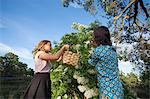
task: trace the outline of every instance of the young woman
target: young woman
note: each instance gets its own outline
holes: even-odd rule
[[[112,45],[110,38],[110,34],[108,28],[104,26],[101,26],[94,29],[93,37],[93,41],[92,44],[96,47],[93,52],[89,60],[88,59],[88,63],[96,67],[96,69],[98,72],[97,76],[99,91],[99,95],[100,95],[99,99],[123,99],[123,89],[121,81],[120,83],[119,72],[118,65],[117,54],[115,49]]]
[[[35,64],[35,73],[34,77],[26,90],[25,94],[24,95],[24,99],[50,99],[51,97],[51,87],[50,74],[50,70],[52,66],[50,62],[53,61],[58,60],[63,54],[65,50],[69,49],[69,45],[65,45],[55,54],[49,54],[49,52],[50,52],[52,48],[51,43],[49,40],[42,40],[38,45],[33,52]]]

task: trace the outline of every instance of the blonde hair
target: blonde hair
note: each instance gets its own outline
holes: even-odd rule
[[[50,43],[52,43],[48,40],[41,40],[43,41],[39,41],[41,42],[36,46],[32,52],[33,56],[35,56],[37,52],[41,50],[45,44]]]

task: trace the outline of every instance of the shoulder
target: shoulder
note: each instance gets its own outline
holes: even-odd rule
[[[43,51],[38,51],[35,56],[36,57],[37,57],[38,59],[39,55],[44,54],[46,53]]]
[[[44,51],[38,51],[37,54],[39,54],[46,53]]]
[[[98,46],[95,50],[94,52],[97,53],[105,53],[109,51],[113,51],[111,50],[115,48],[113,46],[105,45],[100,45],[102,46]]]
[[[105,48],[106,50],[106,46],[100,45],[102,46],[97,46],[94,51],[96,52],[100,52],[104,50]]]

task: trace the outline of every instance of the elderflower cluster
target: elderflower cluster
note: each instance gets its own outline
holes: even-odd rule
[[[89,44],[90,44],[90,41],[87,41],[84,43]]]
[[[87,86],[83,85],[79,85],[78,88],[80,92],[86,92],[84,91],[89,90],[89,88]]]
[[[96,74],[97,72],[97,71],[93,69],[89,69],[87,72],[90,74]]]
[[[80,44],[76,44],[75,46],[77,51],[78,49],[79,51],[79,49],[81,45]]]
[[[73,22],[72,28],[82,31],[84,29],[88,28],[88,26],[75,22]]]
[[[81,76],[78,76],[80,75],[75,74],[74,73],[73,78],[76,79]]]
[[[85,90],[84,96],[87,98],[91,98],[98,95],[98,89],[94,90],[95,89],[90,89],[86,91]]]
[[[64,97],[66,99],[68,98],[67,94],[65,94]]]
[[[78,83],[81,84],[87,84],[89,81],[89,79],[87,79],[84,77],[78,77],[77,80]]]
[[[61,96],[58,96],[57,99],[61,99]]]

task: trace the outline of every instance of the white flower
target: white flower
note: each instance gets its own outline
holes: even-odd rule
[[[97,72],[97,71],[93,69],[89,69],[87,72],[90,74],[96,74]]]
[[[78,27],[78,30],[82,31],[85,27],[81,25]]]
[[[75,46],[78,51],[81,45],[80,44],[76,44]]]
[[[77,79],[79,76],[75,74],[73,76],[74,79]]]
[[[83,92],[89,89],[87,86],[83,86],[79,85],[78,88],[80,92]]]
[[[85,79],[85,77],[78,77],[77,80],[78,83],[81,84],[85,84],[89,82],[89,79]]]
[[[90,90],[85,91],[84,96],[88,98],[90,98],[94,96],[97,96],[98,94],[98,89],[96,87],[96,90],[92,89],[88,89]]]
[[[83,29],[88,28],[88,26],[75,22],[74,21],[71,27],[78,30],[82,31]]]
[[[74,75],[73,76],[74,79],[76,79],[81,76],[79,76],[80,74],[80,72],[75,71]]]
[[[68,97],[66,93],[64,96],[64,98],[66,98],[67,99]]]
[[[77,80],[78,83],[81,84],[83,82],[84,78],[85,77],[78,77]]]
[[[90,90],[85,91],[84,96],[87,98],[92,98],[93,96],[94,90],[90,89]]]
[[[79,69],[79,67],[81,66],[77,65],[76,64],[75,69]]]
[[[89,44],[90,44],[90,41],[87,41],[84,43]]]
[[[58,96],[57,99],[61,99],[61,96]]]

